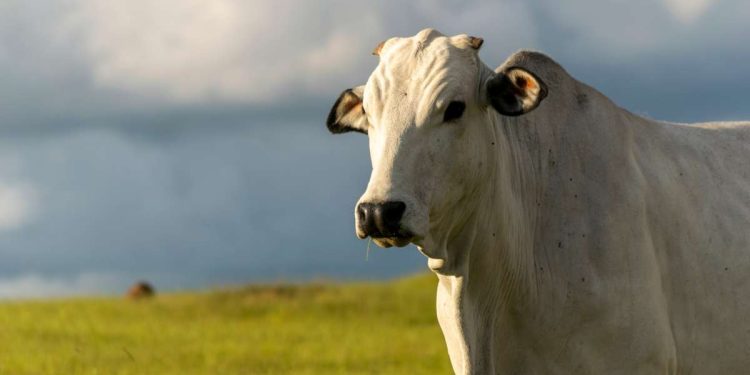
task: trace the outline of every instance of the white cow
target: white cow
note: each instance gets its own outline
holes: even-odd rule
[[[463,35],[448,37],[428,28],[411,38],[391,38],[376,48],[381,61],[365,85],[344,92],[331,111],[327,125],[335,133],[353,130],[368,134],[373,170],[367,189],[356,207],[357,236],[370,236],[380,246],[416,244],[438,277],[437,311],[455,373],[464,374],[750,374],[750,123],[673,124],[645,119],[620,108],[596,90],[576,80],[550,58],[537,52],[519,51],[493,72],[476,54],[483,40]]]

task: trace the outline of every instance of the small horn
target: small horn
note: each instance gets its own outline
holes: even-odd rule
[[[379,56],[382,49],[386,41],[383,41],[379,43],[372,52],[372,55]]]
[[[483,43],[483,39],[479,37],[471,36],[469,38],[469,44],[473,49],[478,50],[480,49]]]

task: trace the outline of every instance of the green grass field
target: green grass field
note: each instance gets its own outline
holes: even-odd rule
[[[447,374],[451,372],[443,339],[436,320],[434,307],[436,279],[431,274],[382,283],[370,283],[257,286],[218,291],[161,295],[147,301],[132,301],[121,298],[88,298],[45,301],[0,303],[0,375],[33,374],[342,374]]]

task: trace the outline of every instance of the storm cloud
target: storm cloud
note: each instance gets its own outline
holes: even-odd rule
[[[524,47],[544,51],[562,63],[574,76],[600,89],[623,107],[650,117],[683,122],[750,118],[746,92],[750,91],[746,21],[750,16],[750,5],[740,1],[680,0],[648,1],[512,1],[320,2],[288,1],[272,5],[261,1],[179,1],[50,0],[37,2],[9,1],[0,4],[0,182],[0,296],[28,296],[118,292],[138,278],[146,278],[167,289],[253,281],[388,277],[424,269],[425,259],[413,249],[372,251],[365,261],[366,244],[353,235],[353,206],[368,181],[370,167],[365,136],[329,136],[322,122],[340,90],[364,83],[378,60],[369,53],[383,38],[412,35],[427,26],[449,34],[465,33],[486,39],[481,55],[486,64],[497,66],[514,51]]]

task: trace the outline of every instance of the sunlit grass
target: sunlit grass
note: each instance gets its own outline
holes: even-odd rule
[[[148,301],[131,301],[120,298],[81,299],[37,302],[0,302],[0,374],[330,374],[431,374],[451,372],[442,336],[436,321],[434,306],[436,280],[432,275],[426,275],[385,283],[321,284],[294,286],[284,285],[242,288],[224,291],[162,295]]]

